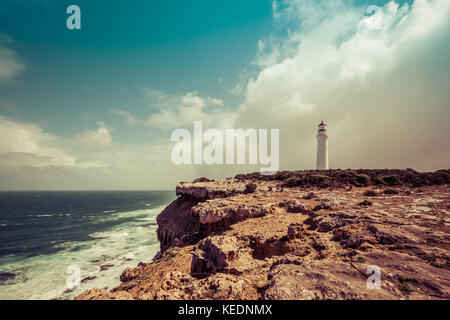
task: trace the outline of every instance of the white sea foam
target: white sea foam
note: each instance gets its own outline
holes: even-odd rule
[[[61,250],[54,254],[37,256],[20,260],[15,257],[9,259],[5,257],[0,260],[2,271],[14,272],[17,276],[0,286],[0,299],[71,299],[85,290],[93,288],[112,288],[120,283],[119,277],[124,268],[135,267],[141,261],[150,261],[160,248],[156,233],[156,215],[165,207],[159,208],[149,209],[127,212],[119,212],[103,217],[97,217],[103,221],[135,217],[133,221],[128,221],[108,230],[92,234],[93,240],[89,241],[62,243],[58,245]],[[81,269],[81,280],[91,276],[96,278],[82,282],[79,288],[70,292],[66,292],[66,279],[71,275],[67,273],[67,266],[76,265]],[[110,267],[104,267],[101,271],[101,265],[114,265]],[[155,225],[148,225],[149,221],[154,221]]]

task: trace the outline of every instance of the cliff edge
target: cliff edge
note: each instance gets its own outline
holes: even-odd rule
[[[121,284],[112,290],[95,289],[86,291],[74,299],[450,299],[449,223],[450,197],[450,170],[422,173],[411,170],[341,170],[280,172],[269,177],[255,173],[222,180],[212,180],[201,178],[189,183],[180,183],[175,190],[179,197],[162,211],[157,218],[161,250],[152,261],[124,271],[120,276]],[[374,288],[368,266],[380,269],[380,289]]]

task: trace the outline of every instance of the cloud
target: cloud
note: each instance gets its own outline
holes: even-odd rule
[[[10,44],[13,40],[5,34],[0,33],[0,86],[15,79],[25,68],[24,63],[19,59],[14,50],[7,47],[6,44]]]
[[[75,166],[75,158],[67,154],[60,148],[61,142],[56,136],[45,132],[35,124],[29,123],[21,123],[10,120],[0,115],[0,135],[3,139],[0,139],[0,167],[20,167],[24,166],[31,167],[37,167],[60,166],[66,167]]]
[[[4,169],[18,169],[26,167],[31,168],[46,168],[50,167],[83,168],[83,169],[104,167],[107,165],[100,159],[92,159],[92,155],[96,155],[90,151],[91,157],[87,159],[83,159],[84,154],[81,149],[76,150],[76,144],[80,143],[85,147],[103,147],[109,145],[112,140],[108,130],[102,122],[99,122],[99,128],[95,131],[87,131],[80,135],[75,139],[58,136],[43,130],[38,124],[15,121],[0,115],[0,135],[2,138],[0,141],[0,167]]]
[[[261,68],[257,76],[250,79],[247,85],[244,102],[236,113],[235,127],[254,128],[280,128],[281,164],[285,169],[313,168],[315,153],[315,132],[317,123],[323,119],[329,121],[330,139],[330,166],[335,167],[412,167],[424,170],[431,170],[449,166],[450,150],[446,142],[450,132],[443,118],[448,119],[450,115],[448,87],[450,83],[448,71],[449,63],[446,56],[450,46],[449,25],[450,2],[443,0],[430,1],[416,0],[412,6],[398,4],[392,1],[382,7],[373,15],[366,14],[366,8],[350,6],[346,1],[319,2],[313,1],[287,0],[274,4],[275,32],[267,39],[263,39],[255,61]]]
[[[171,95],[158,91],[151,90],[146,92],[146,96],[152,109],[159,110],[151,115],[146,122],[147,125],[162,129],[171,129],[186,125],[192,125],[195,120],[202,120],[206,126],[219,126],[229,119],[226,112],[222,111],[223,104],[222,100],[210,97],[202,97],[195,91],[184,94],[176,95]]]
[[[88,130],[83,133],[79,135],[78,139],[77,139],[80,144],[89,148],[102,148],[110,146],[113,142],[113,140],[109,131],[109,130],[103,122],[97,122],[100,127],[96,130]]]
[[[127,124],[137,124],[141,123],[140,119],[139,119],[131,114],[130,112],[122,110],[111,110],[111,112],[124,118]]]
[[[172,143],[168,137],[156,138],[146,143],[134,144],[113,143],[109,131],[103,122],[98,123],[99,127],[95,130],[89,130],[72,137],[59,136],[45,131],[38,124],[13,120],[0,115],[0,184],[0,190],[116,190],[129,189],[127,190],[145,189],[172,190],[179,180],[189,180],[196,175],[193,166],[174,166],[170,160],[170,154]]]
[[[238,76],[238,80],[234,87],[230,89],[227,90],[227,92],[233,95],[238,96],[242,95],[245,91],[249,80],[251,77],[255,75],[255,73],[251,71],[250,71],[246,68],[244,68],[240,73]]]
[[[126,123],[134,125],[143,125],[150,126],[158,130],[172,130],[175,128],[186,125],[192,125],[195,120],[203,121],[207,125],[219,127],[224,127],[228,125],[233,121],[232,114],[223,110],[224,102],[220,99],[209,97],[201,97],[197,91],[190,92],[183,94],[169,94],[163,91],[143,88],[144,103],[148,106],[150,116],[146,118],[140,118],[124,110],[110,110],[115,114],[124,118]]]

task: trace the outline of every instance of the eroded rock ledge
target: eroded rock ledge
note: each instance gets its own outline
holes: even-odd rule
[[[75,299],[401,299],[450,299],[449,219],[450,201],[450,170],[442,170],[431,173],[421,173],[409,170],[338,170],[281,172],[273,176],[262,176],[258,174],[239,175],[234,178],[214,181],[202,178],[190,183],[180,183],[176,189],[178,198],[161,212],[157,219],[161,250],[150,263],[140,263],[138,267],[125,270],[120,277],[121,285],[109,291],[97,289],[86,291]],[[371,290],[366,287],[368,265],[377,265],[381,270],[381,290]]]

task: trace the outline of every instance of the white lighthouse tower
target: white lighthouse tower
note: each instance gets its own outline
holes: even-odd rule
[[[327,132],[326,125],[322,120],[318,127],[318,132],[316,136],[317,140],[317,170],[327,170],[328,168],[328,137]]]

